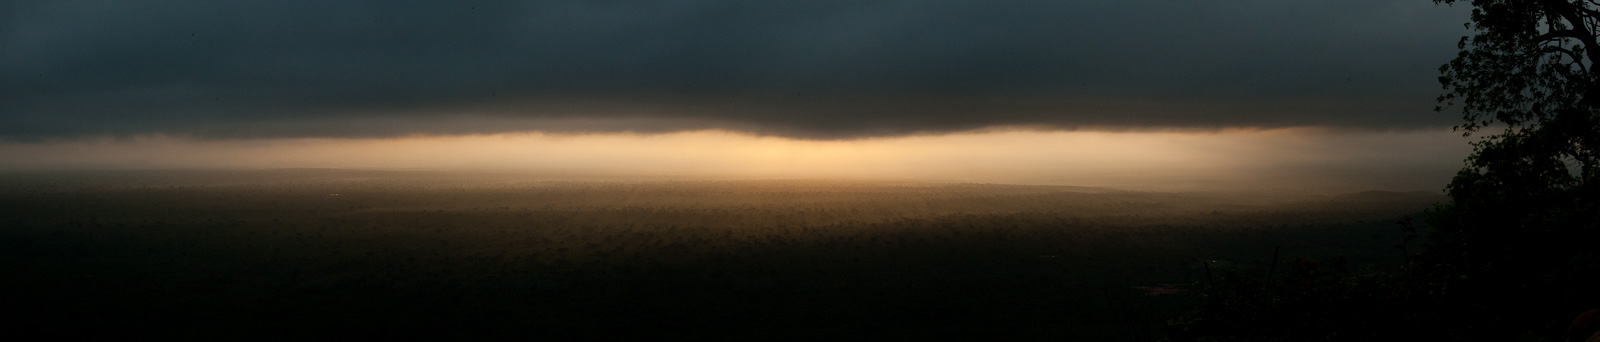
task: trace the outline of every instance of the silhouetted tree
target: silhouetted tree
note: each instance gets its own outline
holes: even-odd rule
[[[1474,151],[1446,189],[1452,201],[1435,209],[1428,250],[1413,266],[1428,277],[1440,302],[1459,303],[1456,312],[1479,314],[1484,324],[1474,324],[1471,335],[1492,339],[1555,336],[1575,314],[1600,305],[1600,273],[1595,250],[1600,248],[1600,182],[1600,86],[1595,68],[1600,59],[1600,0],[1474,0],[1469,27],[1474,34],[1459,41],[1460,54],[1440,69],[1444,91],[1436,111],[1457,110],[1465,123],[1455,128],[1466,136],[1479,135]],[[1433,0],[1446,5],[1469,1]]]
[[[1433,0],[1440,4],[1470,3],[1474,10],[1467,26],[1474,34],[1459,41],[1460,54],[1440,69],[1443,88],[1437,111],[1459,111],[1464,123],[1455,128],[1465,136],[1477,136],[1471,156],[1446,188],[1451,200],[1430,211],[1428,242],[1420,253],[1409,254],[1404,271],[1358,274],[1322,270],[1307,262],[1293,263],[1291,277],[1265,280],[1227,275],[1202,287],[1199,309],[1169,321],[1170,338],[1181,341],[1256,340],[1532,340],[1561,341],[1573,317],[1600,304],[1600,195],[1600,70],[1594,70],[1600,62],[1600,0]]]

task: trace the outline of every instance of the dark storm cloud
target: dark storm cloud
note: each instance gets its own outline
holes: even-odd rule
[[[714,128],[799,137],[832,138],[953,131],[999,125],[1118,129],[1319,126],[1389,129],[1448,126],[1454,118],[1431,112],[1436,67],[1453,55],[1464,14],[1420,0],[1076,1],[687,1],[153,1],[14,1],[0,6],[0,135],[10,140],[155,133],[207,137],[329,136],[480,133],[527,130],[652,132]]]

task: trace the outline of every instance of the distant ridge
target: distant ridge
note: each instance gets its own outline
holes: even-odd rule
[[[1449,198],[1443,194],[1423,191],[1398,192],[1390,191],[1378,191],[1374,190],[1361,192],[1341,194],[1330,196],[1322,196],[1325,200],[1345,202],[1405,202],[1428,201],[1443,201]]]

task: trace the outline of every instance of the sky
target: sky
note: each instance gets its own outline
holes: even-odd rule
[[[705,0],[659,1],[20,1],[0,2],[0,158],[0,169],[99,167],[365,167],[392,168],[512,167],[587,168],[634,172],[908,176],[970,181],[1116,183],[1107,179],[1170,169],[1172,184],[1265,171],[1291,180],[1319,173],[1327,183],[1438,190],[1461,161],[1468,141],[1448,131],[1460,116],[1434,112],[1438,67],[1454,55],[1468,12],[1419,0],[1058,1],[727,1]],[[1248,142],[1263,145],[1250,153],[1214,147]]]

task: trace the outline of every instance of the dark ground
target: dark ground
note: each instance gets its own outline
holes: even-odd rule
[[[1207,279],[1201,264],[1263,274],[1277,247],[1285,258],[1347,256],[1357,268],[1388,269],[1400,263],[1398,217],[1415,214],[1442,195],[1376,192],[1331,196],[1127,192],[1069,187],[846,181],[527,180],[515,175],[321,170],[273,171],[121,171],[0,174],[0,268],[7,272],[0,300],[13,332],[40,336],[154,340],[187,339],[599,339],[620,337],[698,339],[872,339],[1145,340],[1158,338],[1163,320],[1189,306],[1192,285]]]

